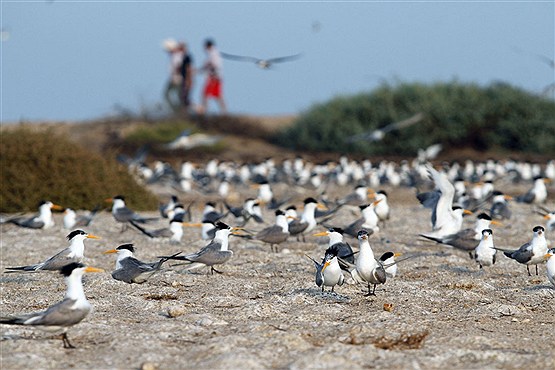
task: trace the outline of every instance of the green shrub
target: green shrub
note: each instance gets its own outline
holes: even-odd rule
[[[500,149],[549,155],[555,153],[555,103],[506,84],[497,83],[483,88],[477,85],[453,82],[428,85],[417,83],[400,83],[396,85],[383,85],[370,93],[337,97],[323,104],[316,105],[300,116],[292,126],[279,133],[275,139],[279,144],[296,149],[377,155],[413,155],[420,149],[439,142],[446,147],[469,147],[479,150]],[[382,141],[375,142],[361,141],[350,143],[346,140],[351,136],[371,131],[408,118],[420,112],[425,116],[418,124],[389,132]]]
[[[184,130],[191,130],[192,133],[197,132],[195,125],[187,121],[166,121],[164,122],[158,122],[154,124],[149,124],[138,127],[127,135],[125,139],[130,144],[139,145],[161,143],[167,143],[172,141],[178,137]]]
[[[49,200],[64,207],[91,209],[97,205],[110,206],[103,200],[119,194],[126,196],[129,205],[139,210],[156,209],[157,199],[134,180],[128,173],[126,169],[115,161],[115,154],[109,153],[106,158],[86,149],[86,143],[81,146],[70,141],[66,138],[49,131],[32,131],[26,128],[2,130],[0,152],[1,185],[0,196],[0,210],[4,212],[35,211],[40,200]]]

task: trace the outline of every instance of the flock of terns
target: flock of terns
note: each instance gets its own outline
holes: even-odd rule
[[[118,195],[109,198],[113,220],[122,225],[122,232],[133,227],[149,238],[164,239],[178,247],[184,234],[184,227],[201,227],[201,239],[207,240],[207,244],[196,252],[187,254],[177,251],[154,262],[142,262],[135,257],[133,244],[123,244],[104,253],[117,255],[112,278],[127,283],[143,283],[160,270],[165,262],[172,260],[185,265],[188,271],[207,266],[209,273],[222,273],[216,269],[234,257],[228,241],[231,235],[269,245],[271,251],[278,252],[281,244],[293,238],[300,240],[309,235],[329,238],[328,246],[321,261],[306,255],[315,264],[315,284],[324,291],[326,287],[333,289],[349,280],[367,286],[367,295],[375,295],[376,287],[396,275],[398,263],[417,254],[399,259],[400,254],[389,251],[377,258],[369,241],[389,221],[390,209],[387,192],[371,190],[384,185],[392,187],[409,186],[416,188],[418,201],[431,211],[431,231],[419,234],[421,238],[464,251],[483,268],[495,264],[498,251],[526,267],[529,275],[531,264],[538,271],[538,265],[546,263],[547,279],[555,286],[555,249],[549,249],[545,231],[555,231],[555,211],[544,207],[548,194],[546,184],[555,179],[555,161],[549,161],[546,166],[509,160],[444,164],[438,169],[422,159],[398,164],[386,161],[374,165],[368,161],[358,162],[342,157],[339,162],[315,164],[299,158],[284,161],[278,166],[272,158],[260,163],[239,165],[229,162],[210,161],[204,168],[185,161],[177,171],[160,161],[149,173],[143,164],[128,160],[129,169],[144,182],[163,184],[181,192],[217,197],[221,201],[205,203],[200,222],[193,223],[193,202],[186,206],[175,196],[160,206],[160,216],[169,220],[166,228],[153,229],[147,224],[157,218],[141,216],[126,205],[124,196]],[[67,290],[64,300],[41,312],[0,318],[0,324],[35,326],[50,330],[62,331],[63,348],[74,348],[67,336],[66,330],[84,319],[92,308],[83,291],[82,274],[103,270],[83,265],[85,240],[99,238],[80,229],[90,226],[101,206],[81,215],[70,209],[64,211],[63,226],[71,231],[67,236],[70,246],[38,264],[5,268],[7,272],[59,271],[66,278]],[[531,240],[515,250],[495,247],[491,225],[512,217],[511,200],[531,204],[531,210],[545,218],[545,226],[533,226]],[[38,215],[28,218],[17,216],[2,216],[2,224],[35,229],[47,229],[54,225],[52,210],[64,209],[48,201],[40,203]],[[501,191],[506,184],[519,181],[532,183],[530,190],[513,198]],[[357,210],[359,216],[346,225],[338,225],[335,218],[340,209]],[[257,196],[239,202],[230,190],[257,187]],[[342,189],[350,184],[357,184],[353,192],[337,199],[330,199],[328,192],[331,187]],[[289,197],[277,200],[271,187],[277,183],[288,184]],[[313,195],[305,198],[301,210],[291,204],[298,189]],[[463,215],[478,213],[474,228],[463,229]],[[355,238],[359,244],[355,251],[346,239]],[[319,224],[327,230],[314,233]],[[270,210],[274,215],[272,221],[266,220]],[[427,186],[430,191],[419,191]]]

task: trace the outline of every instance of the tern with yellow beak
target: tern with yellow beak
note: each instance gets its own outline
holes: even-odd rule
[[[325,236],[329,237],[328,249],[325,254],[332,254],[352,264],[355,262],[354,253],[349,243],[343,241],[343,237],[344,231],[340,228],[330,228],[329,230],[318,233],[312,235],[315,236]]]
[[[217,230],[214,239],[207,245],[197,252],[183,256],[161,256],[160,258],[185,261],[190,264],[189,269],[206,266],[210,267],[210,271],[213,275],[213,272],[222,273],[215,269],[214,266],[226,263],[233,255],[233,251],[229,250],[229,235],[236,235],[236,231],[239,228],[233,228],[222,222],[217,222],[216,224]]]
[[[161,258],[158,262],[146,263],[141,261],[134,257],[135,248],[131,243],[118,246],[116,249],[112,249],[104,252],[106,254],[117,253],[117,256],[115,269],[111,274],[114,279],[125,282],[129,284],[134,283],[141,284],[145,282],[161,269],[163,263],[172,257],[178,256],[181,252],[179,252],[167,258]]]
[[[288,227],[290,235],[302,235],[303,241],[305,240],[304,233],[312,231],[316,227],[317,223],[315,217],[315,212],[317,208],[321,209],[325,209],[325,207],[313,198],[309,197],[304,200],[304,209],[300,219],[295,219],[289,223]]]
[[[129,221],[133,221],[136,223],[145,223],[151,221],[157,220],[157,218],[147,218],[140,215],[135,212],[126,206],[125,199],[122,195],[118,195],[111,198],[109,198],[104,201],[108,202],[112,202],[112,209],[111,211],[113,216],[116,221],[122,223],[123,225],[122,231],[124,231],[126,226]]]
[[[357,235],[359,243],[359,253],[355,264],[353,265],[343,260],[340,260],[341,267],[347,268],[355,282],[360,283],[366,283],[368,286],[368,292],[366,296],[375,295],[375,291],[378,284],[385,284],[387,277],[384,266],[380,262],[376,260],[373,252],[368,240],[369,232],[363,229],[359,231]],[[373,284],[373,290],[371,290],[371,284]]]
[[[39,210],[38,214],[30,218],[19,217],[13,218],[6,220],[6,222],[12,223],[18,226],[26,228],[37,229],[47,229],[53,227],[54,223],[51,210],[62,210],[62,207],[53,203],[49,201],[42,201],[39,205]]]
[[[315,260],[309,256],[306,256],[314,262],[316,269],[315,281],[317,286],[321,288],[323,293],[326,286],[331,287],[331,292],[334,292],[334,287],[337,285],[342,286],[344,282],[344,276],[342,272],[338,261],[338,257],[332,253],[326,253],[322,262],[323,263],[319,263]]]
[[[35,326],[48,331],[56,331],[63,330],[61,337],[63,342],[64,348],[75,348],[70,342],[67,336],[67,330],[80,322],[88,315],[92,308],[84,293],[82,282],[82,277],[85,272],[102,272],[103,270],[92,267],[87,267],[83,264],[74,262],[66,265],[59,270],[65,277],[67,288],[65,299],[41,312],[0,318],[0,323],[10,325]]]
[[[465,251],[469,253],[471,259],[475,258],[472,253],[476,248],[482,238],[482,230],[486,229],[490,229],[490,225],[496,225],[501,226],[502,224],[496,220],[492,220],[490,216],[485,213],[481,213],[477,217],[476,223],[473,229],[470,228],[462,230],[454,234],[441,237],[435,237],[424,234],[419,234],[424,238],[435,241],[438,243],[453,247],[457,249]]]
[[[547,242],[545,238],[545,229],[541,226],[537,226],[533,228],[534,235],[531,241],[524,244],[517,250],[508,250],[501,248],[495,247],[495,249],[503,251],[506,256],[517,261],[518,262],[526,265],[528,274],[530,277],[529,265],[536,265],[536,275],[538,275],[538,264],[545,261],[544,257],[548,250],[547,246]]]
[[[475,260],[479,265],[481,270],[485,266],[492,266],[496,261],[496,255],[497,251],[494,247],[493,237],[493,233],[491,229],[483,229],[482,232],[482,237],[480,242],[475,250]]]
[[[82,230],[76,230],[68,234],[67,238],[70,242],[70,246],[41,263],[33,265],[17,267],[7,267],[8,272],[12,272],[21,271],[25,272],[46,271],[55,271],[60,269],[70,263],[78,263],[82,261],[84,257],[84,240],[88,238],[95,239],[100,239],[99,237],[89,234]]]

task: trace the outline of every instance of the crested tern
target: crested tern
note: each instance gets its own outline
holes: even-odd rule
[[[33,265],[14,267],[7,267],[8,272],[23,271],[27,272],[44,271],[53,271],[58,270],[70,263],[74,262],[78,263],[81,262],[84,257],[84,240],[88,238],[95,239],[100,239],[99,237],[91,234],[89,234],[82,230],[75,230],[70,233],[67,236],[70,246],[51,257],[43,262]]]
[[[222,273],[214,268],[214,266],[223,264],[229,260],[233,255],[233,251],[229,250],[229,235],[235,235],[237,228],[233,228],[222,222],[216,222],[217,230],[214,239],[207,245],[197,252],[183,256],[165,256],[159,257],[168,259],[185,261],[190,264],[189,270],[198,267],[206,266],[210,267],[210,271],[213,275],[213,272]]]
[[[481,270],[485,266],[492,266],[496,261],[496,255],[497,251],[494,247],[493,237],[493,233],[491,229],[483,229],[482,232],[482,236],[481,240],[476,248],[474,253],[476,262],[478,263]]]
[[[123,244],[114,249],[105,251],[104,254],[117,253],[117,256],[115,269],[111,274],[114,279],[128,283],[135,283],[140,284],[145,282],[161,269],[163,263],[181,253],[181,251],[167,258],[162,258],[158,261],[149,263],[143,262],[134,257],[135,247],[130,243],[126,244]]]
[[[532,240],[524,244],[517,250],[507,250],[496,246],[495,249],[503,251],[506,256],[517,261],[518,262],[526,265],[528,275],[531,276],[529,265],[536,265],[536,275],[538,275],[538,264],[544,262],[544,256],[547,252],[547,243],[545,237],[545,229],[541,226],[537,226],[533,228],[534,235]]]
[[[39,205],[39,210],[38,214],[34,216],[29,218],[21,217],[12,218],[5,221],[11,223],[12,223],[18,226],[26,228],[37,229],[47,229],[54,226],[54,223],[51,210],[62,210],[62,207],[53,203],[49,201],[42,201]]]
[[[61,337],[63,342],[64,348],[75,348],[70,342],[67,336],[67,331],[70,327],[79,323],[88,315],[91,310],[92,306],[87,300],[83,290],[82,279],[83,274],[87,272],[102,272],[103,270],[92,267],[87,267],[80,263],[73,262],[62,267],[60,271],[65,277],[67,288],[65,298],[60,302],[50,307],[45,311],[8,317],[1,317],[0,324],[31,326],[36,326],[48,331],[54,331],[63,330]]]

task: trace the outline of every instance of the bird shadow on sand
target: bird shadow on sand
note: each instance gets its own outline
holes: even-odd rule
[[[321,289],[309,288],[299,288],[292,291],[291,293],[296,294],[300,294],[332,301],[339,303],[346,303],[350,302],[351,298],[347,296],[342,295],[335,292],[328,291],[322,292]]]

